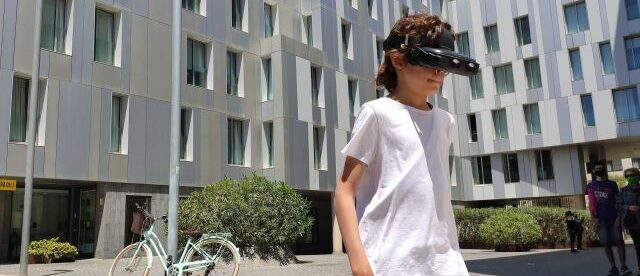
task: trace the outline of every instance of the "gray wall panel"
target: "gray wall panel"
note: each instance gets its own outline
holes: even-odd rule
[[[146,127],[147,119],[146,115],[147,107],[145,98],[136,96],[129,96],[129,124],[128,167],[128,181],[134,183],[145,183],[146,163]]]
[[[56,176],[61,178],[82,179],[86,179],[88,175],[89,153],[89,146],[91,109],[91,89],[88,87],[65,82],[61,82],[59,104],[57,149],[56,168]]]
[[[17,4],[18,0],[4,0],[4,10],[2,30],[2,42],[0,58],[0,68],[5,69],[13,69],[14,51],[16,31]]]
[[[146,144],[146,179],[147,183],[162,184],[168,184],[169,180],[169,155],[170,133],[170,107],[169,103],[152,99],[148,99],[147,104]]]
[[[0,83],[7,84],[7,85],[0,85],[0,174],[6,174],[7,150],[7,143],[9,140],[11,104],[12,85],[8,85],[12,83],[13,75],[11,71],[7,70],[0,69]]]

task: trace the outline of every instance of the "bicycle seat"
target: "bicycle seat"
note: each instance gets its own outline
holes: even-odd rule
[[[182,230],[181,233],[186,236],[194,239],[198,239],[198,238],[202,237],[203,233],[201,231],[197,230]]]

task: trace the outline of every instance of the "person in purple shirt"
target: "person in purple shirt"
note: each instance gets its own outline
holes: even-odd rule
[[[597,163],[593,168],[592,172],[595,178],[587,187],[590,211],[594,221],[598,225],[599,239],[604,248],[606,255],[611,267],[608,275],[629,275],[632,273],[626,265],[626,258],[624,241],[622,237],[622,232],[617,210],[615,206],[619,190],[615,181],[608,180],[606,167],[601,163]],[[617,247],[621,265],[619,271],[616,266],[612,249],[612,245]]]

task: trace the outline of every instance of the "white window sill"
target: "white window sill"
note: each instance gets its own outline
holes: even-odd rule
[[[117,152],[109,152],[109,154],[121,156],[127,156],[128,154],[129,153]]]
[[[212,93],[213,89],[210,89],[207,87],[200,86],[192,84],[187,83],[186,85],[189,87],[192,87],[197,89],[211,91]]]
[[[493,185],[492,183],[487,183],[489,184],[472,184],[472,186],[477,187],[483,187]]]
[[[188,162],[192,163],[193,161],[194,160],[185,159],[181,159],[178,161],[183,162]]]
[[[110,66],[111,67],[120,69],[121,67],[114,64],[109,64],[94,60],[93,63],[96,64],[107,66]]]
[[[185,8],[182,8],[182,10],[186,11],[192,14],[202,17],[206,17],[207,16],[199,12],[190,10]]]
[[[53,50],[45,48],[42,48],[41,46],[41,50],[46,51],[52,53],[58,54],[70,57],[72,56],[71,53],[61,52],[60,52]]]
[[[248,168],[250,167],[245,165],[231,164],[226,164],[231,167],[244,168]]]

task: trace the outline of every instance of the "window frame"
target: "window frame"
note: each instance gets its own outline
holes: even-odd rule
[[[534,151],[536,167],[536,173],[538,181],[544,181],[551,180],[555,179],[555,174],[553,166],[553,157],[550,150],[537,150]]]
[[[519,183],[520,181],[519,166],[518,157],[517,153],[506,153],[502,155],[503,171],[503,175],[505,184],[515,183]],[[512,170],[515,166],[515,170],[513,172]],[[514,160],[515,164],[512,163]]]
[[[530,26],[529,18],[528,15],[525,15],[514,19],[514,23],[516,36],[516,44],[519,48],[520,47],[531,44],[532,42]],[[525,32],[525,25],[522,24],[526,22],[526,36],[524,36]]]
[[[499,41],[498,26],[496,22],[495,24],[489,25],[483,27],[485,39],[485,44],[487,51],[488,54],[499,52],[500,52],[500,45]]]
[[[467,114],[467,122],[469,130],[469,143],[474,143],[478,142],[478,137],[479,137],[478,133],[477,122],[477,118],[475,113],[469,113],[471,114]]]
[[[487,155],[482,156],[476,156],[472,157],[471,163],[472,169],[472,175],[473,185],[480,186],[493,184],[492,170],[491,165],[491,156]]]
[[[498,109],[492,110],[492,116],[494,128],[494,140],[500,140],[507,139],[509,138],[508,123],[506,113],[506,109],[504,108],[500,108],[502,109]],[[500,126],[504,126],[504,132],[503,134],[501,129],[499,132],[499,127],[502,127]]]
[[[527,135],[536,135],[542,133],[541,121],[540,116],[539,107],[538,103],[533,103],[524,105],[523,104],[523,109],[526,127]],[[537,120],[537,129],[535,123]]]
[[[583,115],[583,126],[586,127],[595,127],[596,122],[595,121],[595,116],[593,106],[592,94],[585,94],[580,96],[581,106],[582,111]],[[585,106],[586,102],[585,99],[587,99],[588,97],[588,107],[590,108],[590,112],[585,112]]]

